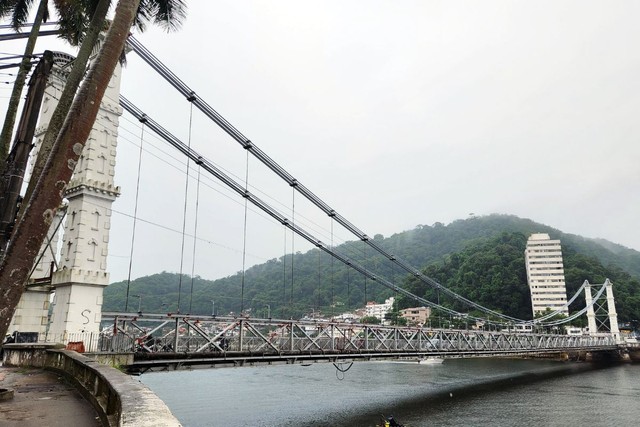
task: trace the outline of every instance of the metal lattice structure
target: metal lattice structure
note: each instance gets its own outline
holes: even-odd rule
[[[100,352],[135,352],[134,362],[130,369],[141,371],[175,369],[185,366],[242,366],[246,364],[301,363],[316,361],[344,361],[436,356],[445,357],[470,357],[555,354],[572,351],[614,350],[617,344],[610,334],[574,336],[539,333],[522,333],[505,330],[500,331],[467,330],[385,326],[331,322],[202,316],[104,313],[113,320],[113,326],[100,337],[99,348]]]

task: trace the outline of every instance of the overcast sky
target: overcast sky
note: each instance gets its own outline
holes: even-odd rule
[[[608,239],[639,251],[640,162],[640,49],[640,1],[486,1],[334,1],[312,2],[192,1],[182,30],[169,34],[153,28],[135,36],[178,76],[247,137],[336,210],[371,236],[379,232],[386,236],[423,224],[446,223],[475,214],[507,213],[529,218],[569,233]],[[182,242],[186,160],[145,130],[137,226],[131,275],[136,277],[161,271],[181,271],[211,279],[232,274],[242,268],[244,202],[204,175],[196,198],[197,170],[191,163],[184,252]],[[180,138],[195,149],[245,182],[247,152],[194,109],[191,128],[189,104],[132,52],[123,74],[122,93],[142,110]],[[109,262],[113,281],[127,278],[141,126],[125,112],[121,124],[116,181],[124,194],[115,202]],[[324,242],[337,244],[354,238],[317,212],[252,158],[248,161],[250,190],[315,231]],[[247,214],[246,266],[309,247],[251,208]],[[193,263],[196,199],[198,203],[196,255]],[[55,45],[53,39],[39,42],[37,52]],[[22,48],[7,44],[0,50],[19,53]]]

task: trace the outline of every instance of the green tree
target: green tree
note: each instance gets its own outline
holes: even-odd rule
[[[376,324],[376,325],[381,323],[380,319],[374,316],[366,316],[361,318],[361,323],[366,324]]]
[[[394,310],[389,312],[385,315],[385,319],[389,321],[392,325],[402,326],[406,326],[407,324],[407,320],[406,318],[401,316],[399,312],[400,311]]]

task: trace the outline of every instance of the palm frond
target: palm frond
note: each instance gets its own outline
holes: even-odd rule
[[[186,3],[182,0],[142,0],[139,9],[139,18],[143,23],[152,22],[162,27],[168,31],[173,31],[179,29],[186,16]]]
[[[149,22],[149,11],[148,6],[149,0],[141,0],[139,4],[137,12],[134,18],[133,25],[135,27],[141,32],[144,32],[146,28],[146,23]]]
[[[158,7],[157,13],[155,19],[155,23],[165,27],[167,31],[173,31],[179,29],[186,17],[186,5],[184,1],[180,0],[156,0]]]
[[[18,0],[0,0],[0,18],[4,18],[11,14],[15,8]]]
[[[84,0],[54,0],[54,4],[58,15],[58,26],[61,32],[59,37],[67,41],[72,45],[76,46],[80,44],[87,27],[89,20],[86,13],[86,5]]]
[[[29,11],[32,5],[33,0],[19,0],[15,2],[15,6],[13,12],[11,24],[15,31],[17,32],[21,31],[21,26],[26,23],[29,15]]]

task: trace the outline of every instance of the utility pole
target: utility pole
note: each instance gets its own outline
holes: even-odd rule
[[[53,52],[47,50],[38,64],[30,81],[25,103],[11,151],[6,159],[4,173],[0,179],[0,251],[3,255],[10,238],[15,222],[20,200],[20,193],[28,161],[37,122],[48,78],[53,65]]]

